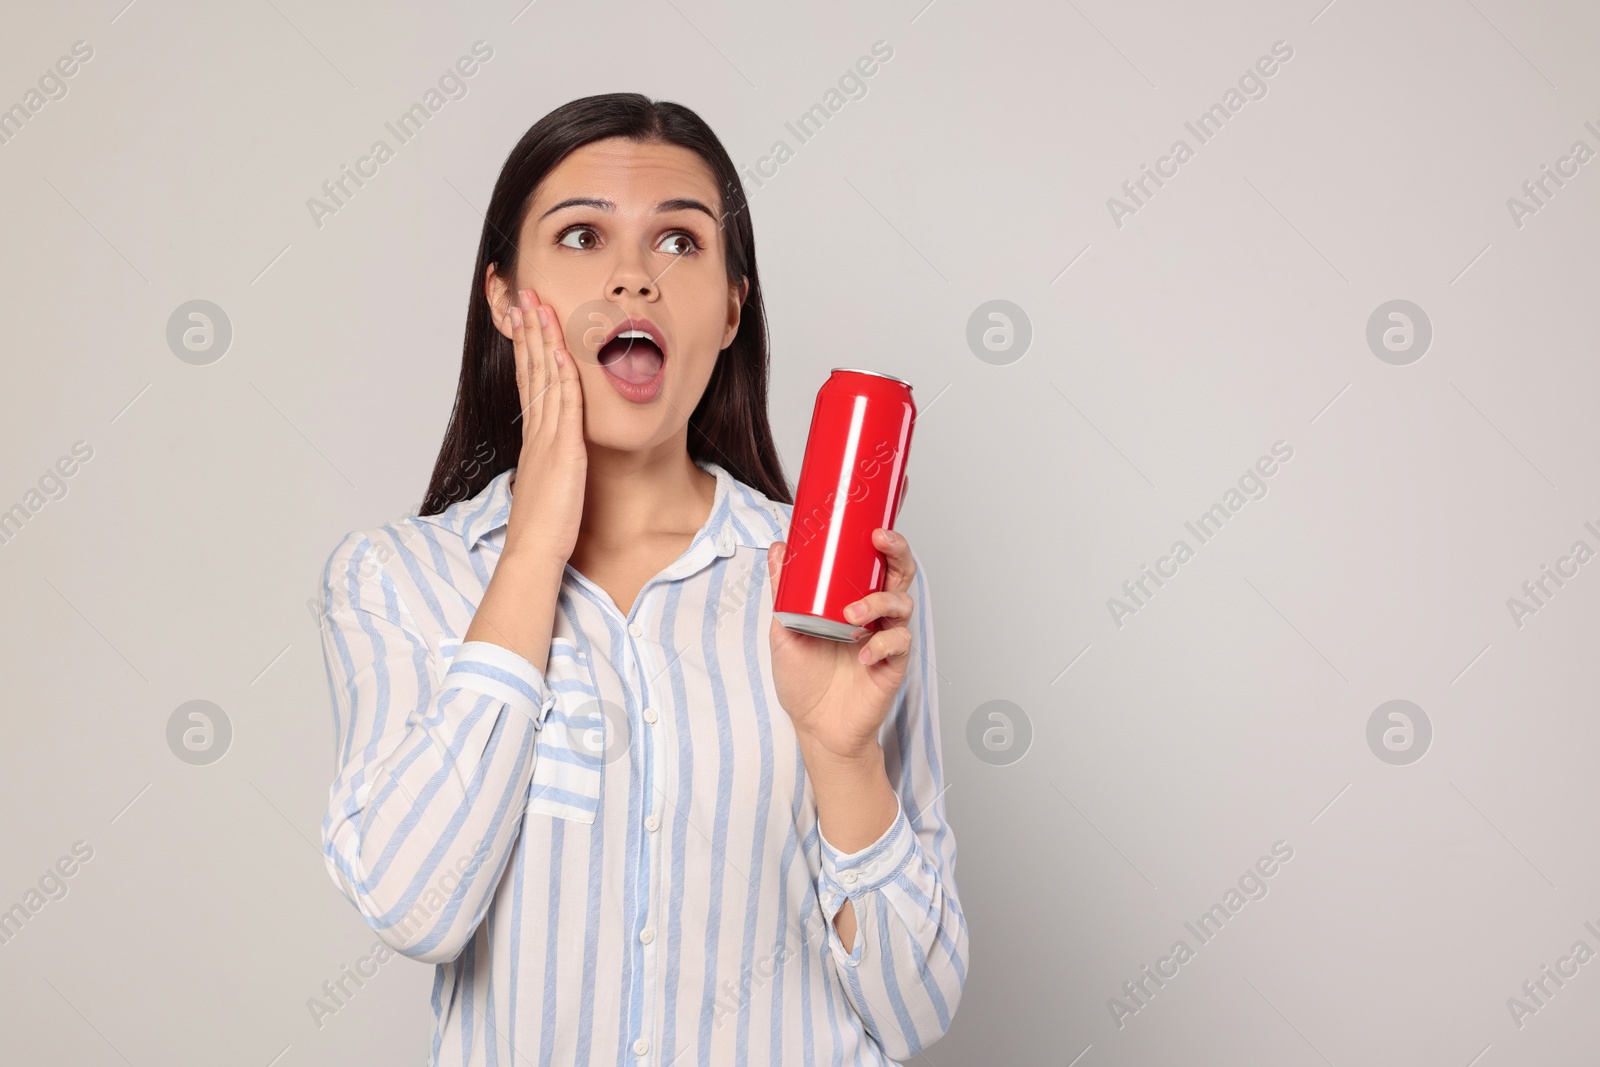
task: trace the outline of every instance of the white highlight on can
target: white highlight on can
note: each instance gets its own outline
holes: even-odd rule
[[[853,475],[867,403],[867,396],[854,397],[848,440],[835,491],[819,581],[811,609],[813,614],[822,614],[830,586],[844,511],[848,502],[849,483]]]

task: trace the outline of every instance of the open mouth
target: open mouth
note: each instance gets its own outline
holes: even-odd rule
[[[609,377],[638,391],[650,390],[660,377],[666,358],[665,344],[658,329],[647,320],[628,319],[618,324],[612,337],[603,344],[597,353],[597,361]]]

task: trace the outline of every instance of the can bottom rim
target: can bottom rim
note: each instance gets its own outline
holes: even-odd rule
[[[775,612],[774,616],[786,628],[821,638],[843,642],[853,642],[858,628],[852,625],[812,615],[792,612]]]

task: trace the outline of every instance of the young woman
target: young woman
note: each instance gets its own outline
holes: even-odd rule
[[[474,273],[456,403],[421,514],[344,537],[325,567],[324,649],[336,719],[336,770],[323,831],[329,873],[389,948],[435,965],[433,1064],[879,1064],[910,1057],[947,1031],[965,982],[968,936],[952,876],[957,846],[944,814],[933,644],[925,574],[902,535],[874,531],[889,568],[887,590],[862,597],[846,615],[860,627],[853,644],[796,634],[771,619],[792,500],[767,426],[767,336],[750,219],[737,173],[718,139],[692,110],[628,93],[574,100],[534,124],[509,155],[492,194]]]

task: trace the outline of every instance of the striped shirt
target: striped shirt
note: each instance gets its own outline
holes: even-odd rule
[[[510,508],[509,471],[436,516],[414,516],[344,537],[324,570],[323,646],[335,718],[335,775],[322,832],[328,873],[389,948],[434,965],[432,1065],[870,1065],[905,1060],[946,1032],[966,981],[967,933],[953,878],[957,844],[945,818],[929,589],[919,558],[914,579],[913,653],[904,684],[879,736],[899,803],[894,822],[874,844],[845,855],[821,836],[812,788],[790,719],[774,696],[769,645],[772,600],[764,550],[786,530],[793,506],[775,502],[710,461],[696,461],[717,479],[712,513],[681,556],[644,585],[627,614],[569,563],[564,574],[546,670],[491,642],[462,642],[502,548]],[[854,946],[844,946],[832,920],[847,899],[858,922]]]

